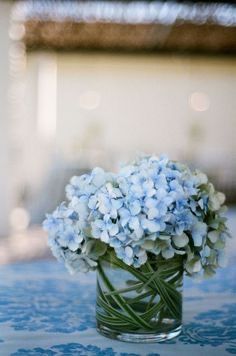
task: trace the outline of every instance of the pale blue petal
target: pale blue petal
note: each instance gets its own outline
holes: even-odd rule
[[[105,230],[101,232],[101,240],[106,243],[110,242],[109,241],[109,235],[107,231]]]
[[[141,206],[139,201],[137,200],[133,201],[129,206],[130,212],[132,215],[138,215],[141,211]]]
[[[172,258],[174,255],[174,249],[170,247],[166,249],[161,251],[163,258],[168,259]]]
[[[160,229],[160,224],[156,222],[153,220],[144,219],[142,223],[142,227],[145,229],[149,230],[149,232],[154,233],[154,232],[158,232]]]
[[[129,221],[129,227],[134,230],[136,230],[140,227],[140,223],[138,217],[131,217]]]
[[[200,235],[195,234],[192,236],[194,241],[194,246],[199,247],[202,245],[203,237],[204,236]]]
[[[118,225],[116,224],[110,224],[108,228],[109,233],[111,236],[115,236],[119,231]]]
[[[188,236],[184,233],[181,235],[177,235],[172,238],[175,245],[177,247],[181,248],[187,245],[189,241],[189,240]]]
[[[151,219],[158,218],[160,215],[159,210],[156,208],[150,208],[148,211],[148,219],[153,220]]]
[[[125,253],[128,258],[132,258],[133,256],[133,250],[130,246],[126,246],[128,247],[125,247]]]

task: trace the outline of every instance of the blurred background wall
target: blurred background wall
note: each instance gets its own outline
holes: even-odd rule
[[[201,167],[216,177],[217,183],[224,185],[233,185],[233,174],[236,168],[235,114],[236,110],[236,60],[232,58],[203,58],[199,57],[147,54],[96,54],[72,53],[50,54],[41,52],[29,54],[27,62],[26,110],[29,120],[28,132],[33,146],[29,150],[29,142],[25,141],[25,160],[28,167],[28,185],[33,187],[31,182],[39,186],[49,167],[55,169],[56,164],[61,164],[61,168],[71,165],[78,168],[90,168],[95,164],[100,164],[109,169],[115,168],[118,161],[134,157],[140,151],[159,154],[164,152],[174,159],[187,160]],[[48,163],[48,151],[44,149],[46,142],[53,144],[53,152],[57,156],[51,156],[52,161]],[[31,93],[36,95],[37,101],[33,100]],[[38,155],[37,160],[34,159],[36,150]],[[36,142],[41,142],[37,149]]]
[[[236,7],[233,2],[212,2],[152,1],[30,1],[0,1],[0,47],[1,51],[0,82],[0,135],[1,139],[0,166],[0,198],[6,203],[0,209],[0,234],[5,237],[17,232],[18,240],[34,226],[39,226],[46,212],[51,211],[64,197],[64,187],[71,175],[85,172],[98,164],[107,169],[116,169],[119,162],[132,158],[139,152],[162,154],[167,153],[170,158],[182,160],[201,168],[209,174],[218,188],[226,192],[228,202],[234,204],[236,199],[236,117]],[[42,236],[41,230],[37,228],[36,236]]]

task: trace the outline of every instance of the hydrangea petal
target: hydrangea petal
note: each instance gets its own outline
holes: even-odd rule
[[[184,233],[180,235],[173,236],[173,241],[176,247],[177,247],[181,248],[187,245],[189,241],[189,240],[188,236]]]
[[[172,248],[166,248],[168,249],[164,249],[162,252],[162,254],[163,258],[168,259],[172,258],[173,256],[174,258],[174,249]]]
[[[160,224],[157,222],[153,220],[151,220],[145,219],[142,223],[143,228],[148,230],[148,231],[152,233],[157,232],[160,230]]]
[[[219,236],[219,232],[215,231],[212,231],[207,234],[209,235],[207,235],[211,242],[214,243],[218,240]]]

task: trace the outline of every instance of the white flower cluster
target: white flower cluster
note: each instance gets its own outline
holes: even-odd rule
[[[104,254],[114,250],[118,258],[122,260],[127,264],[138,268],[155,255],[163,259],[170,259],[177,255],[182,255],[186,272],[191,275],[197,274],[203,270],[208,275],[212,275],[218,266],[223,266],[225,262],[224,251],[225,243],[228,233],[223,214],[226,209],[222,206],[224,202],[224,194],[215,191],[214,187],[208,180],[207,176],[199,171],[192,171],[185,165],[172,161],[165,157],[150,156],[141,158],[131,164],[124,167],[116,174],[107,173],[96,167],[91,173],[72,178],[66,190],[69,201],[67,205],[63,202],[44,222],[44,226],[49,234],[49,244],[54,254],[58,259],[63,260],[70,271],[86,271],[96,268],[96,261]]]

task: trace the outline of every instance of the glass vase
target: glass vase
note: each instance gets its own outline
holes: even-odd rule
[[[180,334],[182,325],[182,296],[183,274],[183,263],[181,256],[166,260],[158,256],[151,256],[145,264],[138,269],[127,265],[122,261],[116,257],[114,253],[110,252],[101,258],[98,263],[97,274],[97,293],[96,312],[97,328],[98,332],[107,337],[123,341],[144,343],[158,342],[171,339]]]

